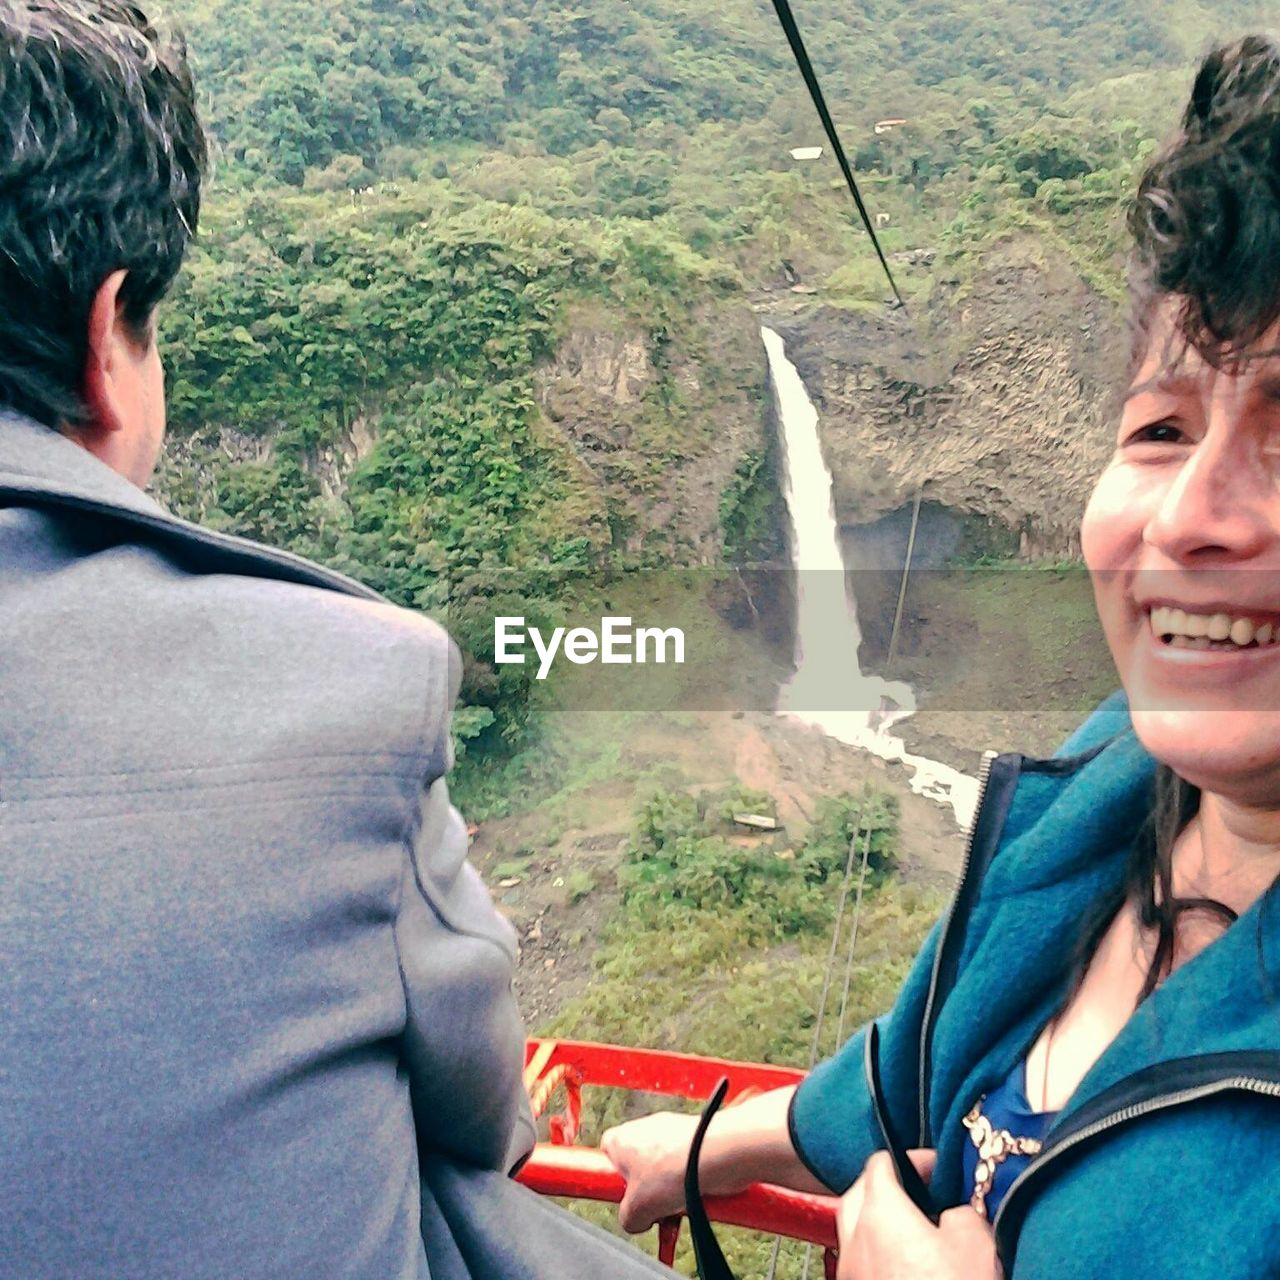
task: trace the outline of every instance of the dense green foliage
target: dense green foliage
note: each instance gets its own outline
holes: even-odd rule
[[[840,194],[788,170],[790,146],[815,141],[816,124],[769,3],[733,0],[710,9],[691,0],[360,0],[337,9],[308,0],[284,0],[267,8],[244,0],[183,0],[174,9],[189,30],[225,159],[223,181],[235,185],[268,179],[330,191],[363,188],[380,181],[435,177],[466,191],[562,214],[667,218],[678,237],[703,252],[715,245],[737,262],[801,250],[824,236],[832,258],[861,259]],[[806,0],[797,13],[847,143],[882,209],[917,242],[949,232],[950,248],[968,247],[984,231],[1014,222],[1085,246],[1084,259],[1114,279],[1115,237],[1106,217],[1127,190],[1144,142],[1167,127],[1186,83],[1183,68],[1211,40],[1269,20],[1267,7],[1250,0],[1095,1],[1066,7],[1041,0],[997,9],[954,0],[915,5],[885,0],[853,8],[836,0]],[[856,284],[846,301],[876,300],[883,289],[874,279]],[[881,119],[904,119],[906,125],[876,132]]]
[[[619,874],[623,907],[609,925],[597,963],[601,978],[556,1023],[560,1033],[608,1040],[625,1039],[659,1047],[681,1045],[692,1051],[806,1065],[815,1023],[821,974],[853,844],[849,906],[859,881],[863,847],[870,836],[866,910],[872,920],[914,917],[901,938],[871,933],[860,953],[845,1019],[863,1018],[883,1000],[885,946],[903,961],[910,959],[937,904],[931,895],[902,898],[887,877],[894,864],[898,835],[898,804],[890,794],[873,791],[827,798],[797,847],[780,838],[733,837],[729,815],[745,806],[770,811],[769,798],[735,788],[693,796],[683,790],[656,792],[638,802],[633,845]],[[760,1016],[742,1027],[721,1016],[695,1021],[688,1016],[745,964],[778,946],[792,946],[799,986],[773,978],[755,998]],[[832,1048],[839,1019],[837,992],[821,1048]],[[787,1016],[771,1016],[765,1006],[787,1004]],[[663,997],[664,983],[678,997]]]
[[[898,813],[892,796],[824,797],[801,850],[780,857],[776,849],[758,842],[742,843],[731,838],[734,813],[768,813],[772,806],[767,796],[739,791],[722,797],[678,791],[656,793],[640,804],[634,841],[621,877],[626,902],[640,914],[669,903],[695,911],[731,911],[747,908],[770,920],[779,937],[793,935],[828,922],[832,895],[811,891],[845,872],[851,843],[856,846],[855,859],[859,866],[865,843],[870,883],[879,883],[892,868]]]
[[[898,817],[895,799],[877,791],[829,798],[797,846],[776,838],[731,840],[725,816],[744,807],[771,813],[770,797],[735,787],[692,796],[681,790],[659,790],[638,802],[632,849],[622,870],[623,901],[604,931],[589,987],[557,1017],[548,1034],[807,1067],[815,1050],[824,1057],[865,1020],[887,1008],[941,906],[939,898],[883,875],[895,862]],[[824,984],[851,841],[858,837],[864,817],[872,833],[873,867],[858,915],[856,949],[846,988],[845,973],[862,847],[859,839],[836,947],[838,959],[830,986]],[[737,1275],[762,1277],[767,1271],[771,1240],[754,1234],[722,1233]],[[593,1089],[587,1092],[583,1135],[593,1141],[603,1128],[626,1117],[627,1094]],[[777,1274],[783,1280],[800,1280],[804,1250],[787,1244]],[[603,1206],[591,1216],[606,1226],[617,1215]]]
[[[728,560],[750,563],[766,561],[775,553],[781,522],[781,514],[778,509],[781,492],[774,450],[759,449],[743,454],[729,483],[720,496],[719,513],[725,555]]]
[[[279,0],[267,8],[250,0],[193,0],[179,9],[190,27],[229,154],[251,169],[301,184],[309,169],[358,176],[409,163],[408,149],[466,141],[488,145],[532,138],[563,155],[602,140],[619,144],[649,126],[687,130],[711,121],[758,120],[796,101],[795,75],[769,6],[759,0],[732,0],[712,8],[687,0],[374,0],[318,9],[313,0]],[[854,8],[834,0],[811,0],[799,6],[799,21],[847,121],[866,127],[877,118],[914,114],[979,97],[1040,107],[1053,95],[1122,72],[1170,65],[1195,50],[1208,22],[1240,24],[1253,16],[1245,3],[1136,5],[1127,0],[1102,0],[1076,7],[1040,2],[993,8],[947,0],[912,6],[885,0]]]

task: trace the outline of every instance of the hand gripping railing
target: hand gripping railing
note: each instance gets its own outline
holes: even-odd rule
[[[703,1101],[710,1099],[721,1079],[729,1079],[728,1106],[762,1092],[799,1083],[805,1073],[793,1069],[598,1044],[543,1039],[527,1042],[524,1080],[535,1118],[542,1116],[557,1089],[564,1091],[564,1109],[549,1118],[551,1142],[539,1144],[518,1175],[520,1182],[543,1195],[617,1203],[622,1199],[626,1184],[607,1157],[596,1148],[575,1146],[581,1118],[581,1091],[584,1085],[627,1089]],[[835,1280],[837,1199],[758,1183],[737,1195],[705,1198],[710,1220],[809,1242],[824,1248],[827,1280]],[[659,1223],[659,1258],[669,1266],[674,1260],[682,1216]]]

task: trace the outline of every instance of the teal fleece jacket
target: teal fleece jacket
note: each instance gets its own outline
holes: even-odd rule
[[[1081,1084],[1046,1136],[1045,1147],[1006,1196],[993,1224],[1006,1275],[1063,1280],[1117,1276],[1217,1280],[1280,1277],[1280,896],[1274,889],[1197,957],[1181,967],[1135,1013]],[[931,1194],[940,1211],[966,1202],[962,1173],[963,1116],[1019,1062],[1065,999],[1083,921],[1121,889],[1130,847],[1148,811],[1156,764],[1135,739],[1123,697],[1115,695],[1048,761],[1001,755],[990,762],[964,873],[951,910],[930,935],[891,1013],[879,1021],[883,1108],[904,1140],[939,1151]],[[864,1029],[803,1083],[792,1102],[789,1128],[798,1153],[818,1178],[836,1192],[848,1188],[873,1152],[887,1145],[869,1092]]]

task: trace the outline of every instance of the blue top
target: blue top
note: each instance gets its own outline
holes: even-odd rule
[[[970,1138],[963,1152],[964,1185],[970,1192],[969,1205],[990,1221],[1013,1182],[1040,1152],[1044,1135],[1058,1115],[1057,1111],[1036,1111],[1028,1101],[1026,1083],[1026,1060],[1012,1070],[1004,1082],[979,1101],[962,1122]]]
[[[1280,1003],[1280,892],[1271,891],[1142,1003],[1083,1080],[1046,1136],[1046,1147],[1007,1193],[993,1224],[1004,1270],[1012,1279],[1091,1280],[1101,1275],[1177,1275],[1182,1280],[1251,1280],[1280,1273]],[[1013,1071],[1068,993],[1082,921],[1124,889],[1129,851],[1150,806],[1155,763],[1135,738],[1123,698],[1115,696],[1050,760],[998,757],[975,824],[972,855],[951,916],[931,932],[889,1016],[879,1020],[884,1111],[908,1145],[937,1148],[930,1194],[939,1211],[967,1203],[962,1154],[971,1141],[962,1120]],[[794,1148],[816,1176],[835,1192],[849,1188],[874,1152],[886,1146],[868,1088],[864,1030],[800,1085],[790,1110]]]

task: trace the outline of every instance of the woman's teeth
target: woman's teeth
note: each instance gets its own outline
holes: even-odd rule
[[[1156,636],[1172,647],[1199,649],[1220,649],[1273,646],[1280,643],[1280,627],[1269,622],[1260,624],[1247,617],[1236,617],[1223,613],[1208,615],[1192,614],[1177,608],[1157,607],[1150,610],[1151,629]]]

